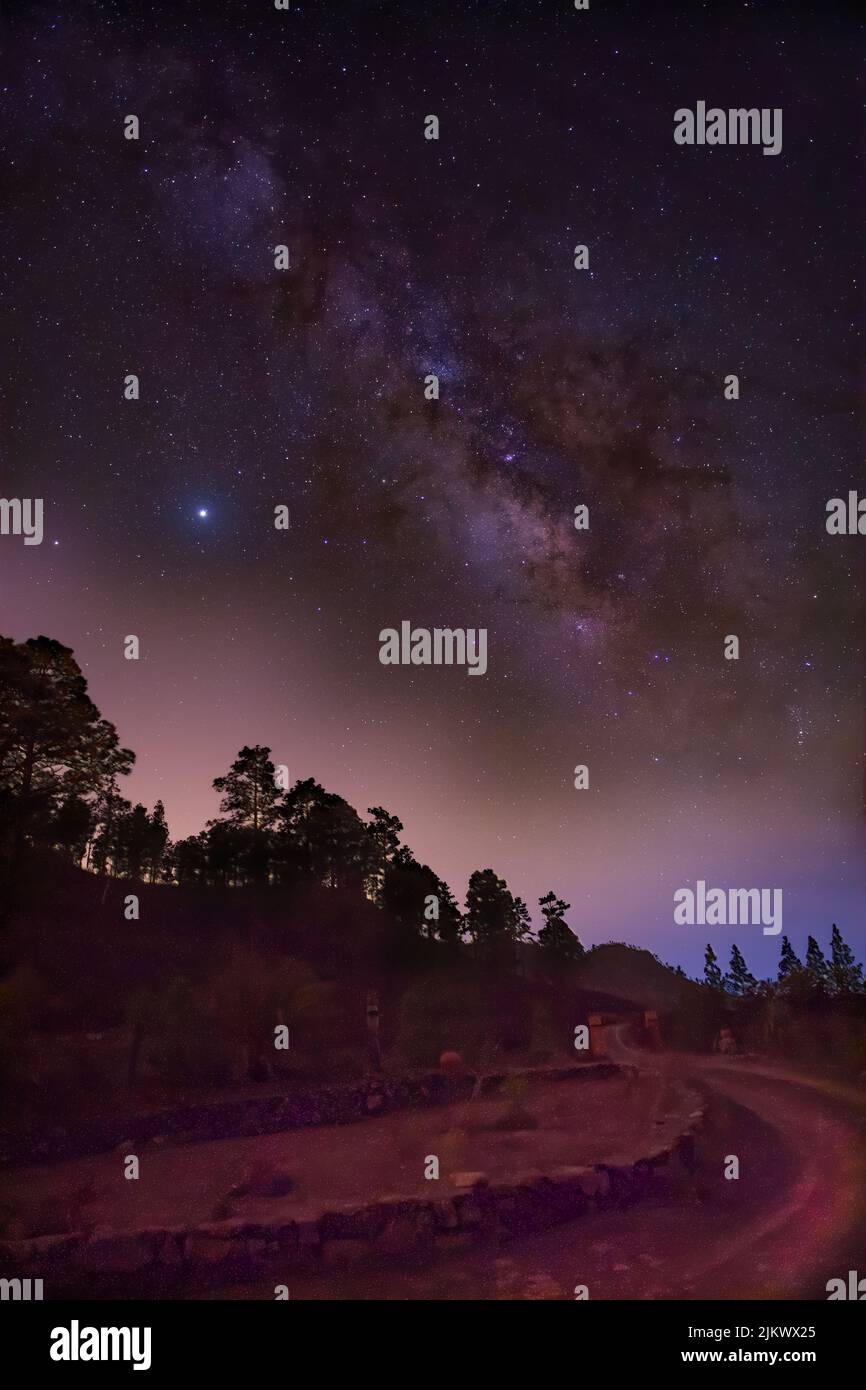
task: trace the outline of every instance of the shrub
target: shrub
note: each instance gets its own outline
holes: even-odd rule
[[[198,1085],[220,1085],[230,1080],[232,1073],[232,1055],[200,991],[183,978],[176,977],[161,993],[145,998],[138,996],[136,1000],[136,1020],[144,1033],[146,1062],[163,1078],[174,1083]]]

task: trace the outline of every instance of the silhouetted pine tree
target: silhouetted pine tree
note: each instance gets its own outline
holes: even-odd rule
[[[783,934],[777,978],[781,982],[788,978],[793,972],[802,970],[802,965],[795,953],[787,936]]]
[[[130,750],[120,748],[115,728],[100,713],[87,694],[87,683],[69,647],[43,636],[18,644],[0,635],[0,856],[15,858],[27,840],[38,836],[71,797],[91,802],[114,786],[116,777],[130,772],[136,756]]]
[[[863,992],[863,970],[861,965],[855,962],[852,951],[844,941],[835,922],[832,926],[831,945],[830,979],[834,992],[841,994],[854,994]]]
[[[466,933],[475,944],[486,951],[493,951],[511,944],[522,935],[525,923],[522,919],[518,905],[504,881],[490,868],[474,871],[469,879],[464,920]]]
[[[459,940],[462,923],[458,906],[449,887],[429,867],[418,862],[408,847],[402,845],[397,848],[384,868],[378,900],[383,908],[406,933],[455,945]]]
[[[715,991],[723,991],[723,979],[721,970],[718,964],[718,959],[711,945],[708,942],[705,952],[705,958],[704,975],[706,984]]]
[[[531,934],[531,915],[527,906],[520,896],[515,896],[514,901],[514,916],[513,935],[516,940],[523,941]]]
[[[805,969],[813,987],[819,990],[826,990],[830,982],[829,969],[825,958],[815,938],[810,935],[807,940],[807,947]]]
[[[559,899],[552,890],[538,901],[544,918],[544,924],[538,933],[538,942],[550,954],[564,960],[576,960],[584,954],[584,949],[576,935],[565,921],[564,914],[570,909],[570,904]]]
[[[404,827],[398,817],[391,815],[384,807],[368,807],[368,814],[373,818],[364,824],[375,850],[375,863],[372,867],[367,887],[368,896],[381,904],[384,882],[389,866],[393,864],[401,849],[400,835]],[[409,857],[416,862],[410,852]]]
[[[243,746],[226,775],[213,780],[213,787],[222,794],[220,809],[235,824],[247,826],[256,832],[274,824],[277,812],[276,807],[281,794],[275,780],[275,767],[270,759],[270,748],[257,745],[253,747]]]
[[[725,978],[725,986],[729,993],[742,997],[754,994],[757,989],[757,981],[748,969],[743,956],[735,943],[732,948],[728,973]]]
[[[155,882],[159,877],[163,861],[166,856],[168,841],[168,828],[166,823],[164,803],[160,800],[156,801],[151,818],[148,837],[147,864],[150,880]]]

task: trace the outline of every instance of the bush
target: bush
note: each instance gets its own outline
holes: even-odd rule
[[[174,1083],[201,1085],[220,1085],[230,1081],[232,1073],[232,1053],[199,991],[183,978],[174,978],[164,991],[146,998],[136,997],[135,1020],[145,1036],[145,1056],[148,1063],[162,1078]]]
[[[247,1074],[263,1080],[274,1072],[288,1073],[356,1072],[363,1067],[364,1021],[360,999],[355,1000],[355,1010],[339,986],[318,980],[312,968],[304,962],[238,949],[210,981],[207,989],[214,1016],[227,1040],[241,1056]],[[274,1048],[275,1028],[281,1024],[289,1028],[289,1051]]]
[[[161,1078],[176,1084],[221,1085],[237,1079],[268,1081],[276,1075],[360,1074],[363,1068],[365,1034],[361,1004],[347,1006],[338,986],[320,982],[307,964],[237,947],[200,987],[178,976],[161,992],[143,992],[133,997],[128,1014],[132,1035],[129,1075],[134,1080],[140,1055]],[[275,1048],[275,1029],[282,1024],[289,1029],[289,1050]]]
[[[494,1124],[493,1128],[506,1131],[534,1129],[538,1127],[538,1120],[529,1110],[524,1102],[528,1087],[526,1077],[511,1076],[506,1078],[502,1088],[503,1093],[506,1098],[506,1106],[502,1114]]]
[[[400,1002],[397,1045],[401,1057],[409,1067],[424,1069],[435,1067],[443,1051],[457,1051],[471,1069],[475,1069],[490,1055],[492,1035],[485,994],[477,981],[446,974],[427,976],[407,987]]]
[[[8,1102],[12,1101],[13,1093],[35,1081],[34,1070],[33,1020],[44,999],[44,988],[35,971],[30,966],[18,966],[0,985],[0,1086]]]

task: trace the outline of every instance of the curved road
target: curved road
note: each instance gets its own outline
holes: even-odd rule
[[[681,1194],[618,1210],[600,1211],[568,1224],[499,1245],[479,1245],[420,1267],[368,1264],[349,1270],[335,1269],[289,1280],[292,1299],[574,1299],[577,1285],[586,1285],[591,1299],[826,1299],[826,1282],[855,1269],[866,1276],[866,1093],[758,1063],[719,1058],[635,1052],[619,1028],[609,1030],[609,1052],[613,1060],[629,1061],[663,1085],[668,1079],[689,1079],[711,1099],[711,1119],[700,1141],[698,1170],[683,1175]],[[222,1289],[220,1297],[273,1298],[273,1288]],[[739,1179],[724,1178],[731,1155],[739,1158]]]

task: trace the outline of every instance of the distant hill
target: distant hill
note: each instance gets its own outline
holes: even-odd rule
[[[702,994],[701,986],[677,973],[648,950],[613,941],[593,947],[580,962],[579,983],[583,990],[599,990],[629,1001],[640,1007],[667,1012],[698,1001]]]

